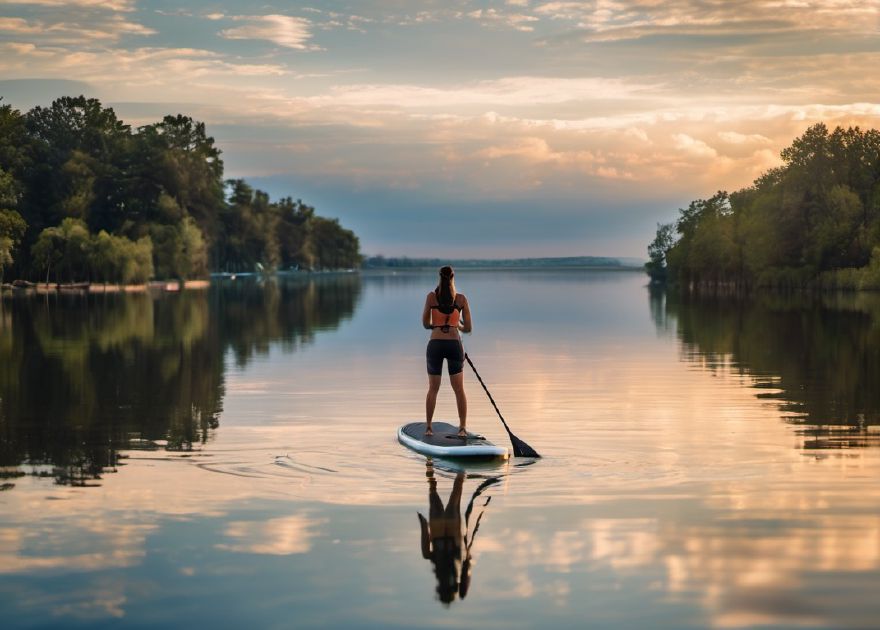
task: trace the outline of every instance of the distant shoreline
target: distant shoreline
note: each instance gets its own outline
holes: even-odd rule
[[[484,265],[456,266],[453,262],[452,266],[458,269],[478,271],[565,271],[616,272],[633,272],[644,273],[644,268],[640,267],[624,265],[609,266],[593,265],[554,265],[538,266],[522,265],[518,266],[510,265],[494,265],[488,262]],[[366,267],[359,270],[364,273],[379,272],[409,272],[436,271],[438,267],[431,265],[396,267],[392,266],[378,267]]]
[[[342,275],[356,273],[395,273],[436,271],[436,265],[423,265],[372,267],[356,269],[316,272],[300,272],[280,271],[260,274],[254,273],[212,273],[208,279],[156,281],[140,284],[123,284],[79,282],[75,283],[37,283],[20,281],[0,284],[0,295],[29,294],[90,294],[168,292],[178,292],[182,290],[205,289],[215,282],[244,281],[256,277],[310,277],[317,278],[334,275]],[[643,268],[629,265],[576,265],[572,264],[516,265],[511,264],[499,265],[492,261],[473,262],[469,265],[461,268],[477,271],[572,271],[595,272],[636,272],[643,273]]]
[[[396,270],[407,269],[435,269],[447,264],[462,269],[585,269],[630,270],[644,271],[644,261],[623,257],[580,256],[574,257],[547,257],[496,259],[448,259],[371,256],[365,258],[362,264],[362,270],[382,269]]]

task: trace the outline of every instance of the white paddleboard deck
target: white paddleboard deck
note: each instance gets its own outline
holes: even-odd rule
[[[398,439],[404,445],[420,453],[433,456],[459,458],[466,457],[487,458],[508,458],[508,448],[495,445],[479,435],[469,432],[467,438],[458,437],[458,427],[445,423],[436,421],[432,423],[433,436],[425,436],[426,422],[414,422],[401,426],[398,431]]]

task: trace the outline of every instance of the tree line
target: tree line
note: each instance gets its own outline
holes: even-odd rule
[[[299,268],[311,270],[349,268],[360,265],[359,240],[353,232],[342,227],[337,220],[317,216],[313,207],[288,197],[272,202],[267,193],[253,188],[244,180],[224,180],[221,153],[203,123],[183,115],[165,116],[161,121],[132,129],[99,101],[81,96],[59,98],[47,107],[36,107],[24,113],[0,102],[0,282],[5,272],[15,277],[62,282],[88,281],[143,282],[150,278],[192,278],[206,275],[210,271],[245,271]]]
[[[809,128],[780,154],[784,165],[765,172],[749,187],[730,193],[721,190],[712,197],[691,202],[673,223],[659,224],[655,238],[648,248],[650,259],[645,268],[654,281],[668,281],[686,286],[736,287],[880,289],[880,132],[874,129],[863,131],[859,127],[837,128],[830,132],[821,122]]]

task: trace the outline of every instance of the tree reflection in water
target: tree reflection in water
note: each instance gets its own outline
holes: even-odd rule
[[[786,421],[798,425],[805,449],[842,449],[880,445],[880,334],[880,295],[872,293],[800,294],[760,294],[749,299],[721,295],[705,296],[652,288],[650,295],[651,314],[659,330],[674,331],[680,341],[684,358],[714,371],[729,369],[750,377],[762,398],[778,399]]]
[[[465,511],[463,531],[460,503],[465,479],[465,472],[458,472],[453,483],[453,487],[445,507],[437,491],[437,483],[431,459],[426,462],[426,474],[429,486],[429,518],[418,513],[421,532],[421,552],[423,558],[431,561],[437,581],[436,591],[439,599],[445,606],[449,606],[457,596],[462,599],[466,597],[470,583],[472,558],[471,551],[485,508],[491,500],[491,496],[486,496],[478,516],[471,522],[475,500],[483,494],[486,489],[500,481],[500,477],[492,477],[485,480],[474,490]]]
[[[194,444],[204,443],[218,424],[224,392],[224,357],[229,349],[238,365],[244,367],[255,354],[266,353],[274,343],[291,352],[312,340],[316,330],[336,328],[354,313],[361,291],[359,275],[295,278],[215,284],[207,291],[187,291],[175,294],[26,295],[0,299],[0,480],[10,480],[26,474],[51,477],[60,484],[91,485],[124,462],[119,450],[140,449],[192,450]]]

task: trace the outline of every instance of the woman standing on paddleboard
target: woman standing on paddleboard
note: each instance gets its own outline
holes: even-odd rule
[[[460,333],[470,333],[472,329],[472,320],[467,297],[455,291],[454,272],[450,266],[443,266],[439,272],[440,276],[438,286],[427,295],[422,315],[422,321],[424,328],[432,330],[426,353],[429,386],[426,398],[426,436],[433,435],[432,424],[438,391],[440,387],[443,361],[446,360],[452,388],[455,394],[459,419],[459,436],[466,437],[467,402],[463,384],[463,366],[465,358]]]

